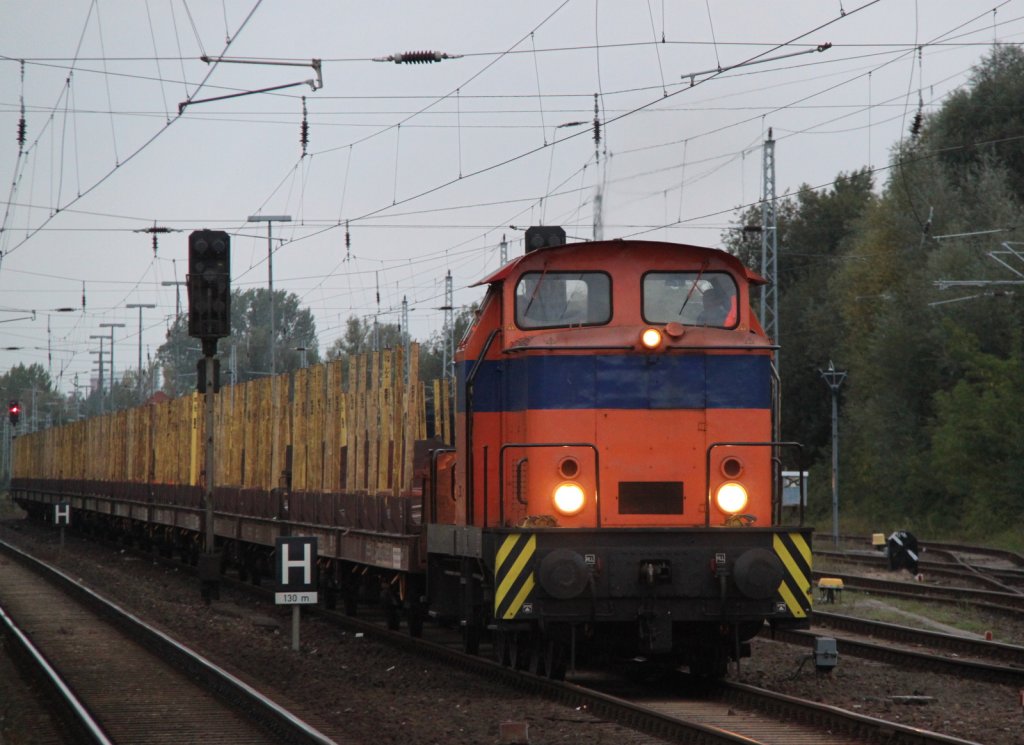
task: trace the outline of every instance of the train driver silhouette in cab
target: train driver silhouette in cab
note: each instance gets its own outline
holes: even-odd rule
[[[737,321],[737,300],[735,292],[729,292],[713,285],[704,292],[702,297],[703,303],[703,308],[697,320],[699,325],[726,328],[734,326]]]

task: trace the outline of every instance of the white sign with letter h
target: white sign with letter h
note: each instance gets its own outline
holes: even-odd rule
[[[66,503],[62,503],[54,505],[54,519],[55,525],[68,525],[70,521],[70,505]]]

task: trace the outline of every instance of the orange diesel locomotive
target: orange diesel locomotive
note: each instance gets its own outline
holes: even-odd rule
[[[808,628],[811,603],[811,529],[802,526],[802,513],[784,527],[780,488],[783,457],[799,458],[799,448],[778,441],[778,387],[773,365],[773,345],[749,310],[751,288],[765,281],[726,252],[692,246],[629,240],[564,245],[564,230],[536,227],[527,233],[528,252],[482,281],[488,288],[475,322],[457,350],[456,448],[433,453],[426,503],[429,609],[464,624],[469,647],[488,628],[500,661],[557,677],[572,655],[595,652],[682,666],[712,677],[723,674],[728,661],[749,654],[749,639],[765,625]]]

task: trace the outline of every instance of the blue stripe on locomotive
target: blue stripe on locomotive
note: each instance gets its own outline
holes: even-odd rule
[[[770,359],[763,355],[668,355],[654,356],[596,355],[549,355],[482,361],[474,383],[474,411],[481,412],[540,410],[605,409],[764,409],[771,407]],[[463,362],[459,372],[458,411],[465,412],[465,376],[475,363]]]

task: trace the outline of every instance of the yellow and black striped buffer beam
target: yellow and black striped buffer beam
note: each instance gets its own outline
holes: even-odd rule
[[[537,541],[536,535],[519,533],[506,536],[500,545],[495,560],[495,600],[494,615],[495,619],[510,620],[524,616],[530,618],[532,610],[532,595],[535,585],[533,566],[533,558],[536,551]]]
[[[782,562],[785,569],[785,574],[776,594],[786,606],[790,614],[795,618],[806,618],[811,609],[812,597],[812,553],[807,539],[802,533],[779,533],[773,536],[773,550]]]

